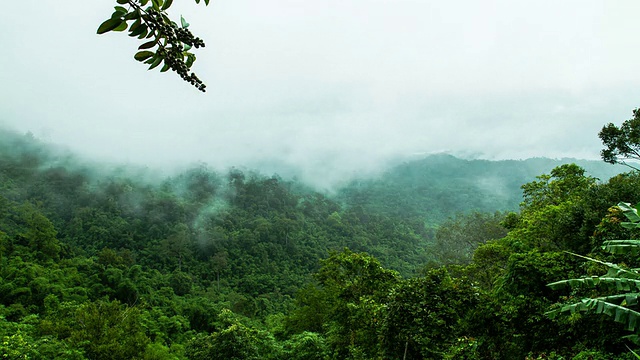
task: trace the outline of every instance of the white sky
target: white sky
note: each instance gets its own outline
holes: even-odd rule
[[[640,104],[640,30],[638,20],[640,1],[539,1],[321,0],[213,0],[209,8],[188,0],[176,1],[169,14],[178,19],[181,13],[191,24],[190,30],[205,40],[207,47],[198,51],[194,69],[209,87],[204,95],[172,74],[149,71],[131,58],[140,42],[121,33],[95,34],[98,25],[111,14],[115,1],[67,1],[22,0],[6,2],[0,16],[0,124],[60,144],[90,157],[164,167],[201,161],[216,167],[247,165],[253,167],[275,162],[302,168],[302,177],[317,184],[328,184],[360,171],[372,171],[393,157],[444,151],[460,155],[497,159],[539,156],[597,158],[601,147],[596,134],[605,123],[625,121]]]

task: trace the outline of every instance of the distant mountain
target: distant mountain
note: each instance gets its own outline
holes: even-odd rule
[[[456,213],[474,210],[488,212],[517,210],[522,198],[521,186],[526,183],[562,164],[575,163],[583,167],[589,175],[604,181],[617,174],[628,171],[627,167],[596,161],[565,158],[561,159],[535,158],[524,160],[505,160],[499,161],[462,159],[448,154],[434,154],[419,160],[399,162],[378,176],[362,175],[336,190],[330,197],[351,208],[360,207],[368,212],[403,219],[416,218],[433,228]],[[39,141],[29,134],[23,135],[0,130],[0,180],[6,176],[25,176],[33,171],[60,169],[72,170],[90,179],[99,181],[106,178],[133,178],[151,183],[161,183],[165,177],[149,169],[114,164],[96,163],[82,159],[64,148]],[[279,173],[285,180],[299,176],[299,169],[292,165],[285,166],[274,159],[274,163],[262,164],[262,168],[282,169]],[[305,187],[302,182],[293,180],[299,186]],[[252,172],[250,168],[241,168],[244,172]],[[15,167],[16,161],[20,163],[20,167]]]
[[[338,191],[338,199],[352,207],[361,207],[367,211],[405,218],[420,217],[429,225],[434,226],[456,213],[475,210],[488,212],[517,210],[522,198],[521,185],[536,180],[536,176],[547,174],[554,168],[562,164],[575,163],[585,169],[588,175],[598,178],[602,182],[606,182],[611,176],[628,171],[625,166],[608,164],[601,161],[583,160],[567,158],[562,159],[534,158],[523,160],[506,160],[498,161],[461,159],[447,154],[436,154],[420,160],[407,162],[393,167],[377,178],[365,178],[354,180]]]

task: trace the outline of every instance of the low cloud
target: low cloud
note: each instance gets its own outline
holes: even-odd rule
[[[213,3],[208,9],[189,2],[174,5],[173,14],[183,13],[208,46],[198,53],[195,69],[208,84],[208,93],[203,96],[172,75],[148,72],[131,58],[138,43],[122,34],[95,35],[96,26],[110,13],[110,5],[87,3],[62,12],[54,5],[28,0],[7,4],[0,18],[0,41],[12,48],[0,62],[4,71],[0,73],[0,124],[68,147],[84,156],[171,170],[202,161],[217,169],[243,166],[294,175],[323,189],[355,176],[379,172],[390,162],[420,154],[446,151],[456,155],[493,159],[524,158],[531,156],[597,158],[600,148],[597,132],[607,122],[621,122],[630,117],[640,95],[640,76],[635,61],[638,57],[636,18],[640,5],[630,1],[611,2],[543,1],[527,4],[498,1],[479,2],[351,1],[308,2],[284,0],[266,3],[255,0]],[[29,13],[31,23],[26,27],[14,13]],[[56,41],[41,41],[43,31]]]

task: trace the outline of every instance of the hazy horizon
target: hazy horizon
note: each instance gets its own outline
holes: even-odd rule
[[[596,133],[608,122],[620,123],[631,117],[640,97],[636,19],[640,3],[629,1],[448,2],[399,0],[301,2],[297,0],[212,2],[208,8],[186,0],[169,9],[174,18],[183,14],[195,35],[203,38],[208,46],[198,52],[194,69],[207,84],[208,93],[202,94],[171,74],[148,71],[131,58],[140,42],[118,32],[96,36],[97,26],[110,15],[115,2],[80,2],[71,7],[31,0],[7,3],[0,17],[0,40],[7,50],[1,60],[0,125],[63,146],[88,158],[165,169],[203,162],[215,168],[277,164],[301,169],[302,180],[331,185],[356,173],[375,173],[391,162],[414,155],[444,152],[465,158],[520,159],[533,157],[598,159],[601,146]]]
[[[523,162],[513,169],[520,169],[524,166],[530,174],[530,181],[534,180],[536,176],[550,172],[553,168],[562,164],[576,163],[586,170],[586,174],[604,181],[615,175],[629,170],[626,166],[606,164],[600,160],[573,158],[559,158],[537,157],[518,159],[485,159],[463,154],[454,154],[446,152],[414,154],[396,157],[367,170],[357,169],[347,169],[331,174],[320,174],[323,168],[315,169],[309,166],[297,166],[273,159],[269,161],[231,165],[219,167],[200,161],[176,164],[172,167],[120,161],[106,158],[91,157],[75,151],[70,147],[41,139],[30,132],[22,133],[4,128],[0,126],[0,138],[14,139],[24,137],[35,140],[35,144],[42,144],[47,151],[44,163],[38,164],[44,169],[62,167],[88,175],[94,180],[125,177],[157,185],[169,179],[179,178],[192,171],[213,171],[220,176],[224,176],[231,171],[240,170],[247,175],[256,174],[267,177],[277,176],[286,181],[294,181],[326,194],[335,194],[343,188],[362,181],[387,181],[405,172],[408,166],[419,172],[432,167],[440,167],[443,161],[450,163],[446,171],[452,171],[469,161],[468,166],[477,167],[474,161],[505,162]],[[481,176],[473,181],[487,185],[486,173],[485,178]],[[39,153],[39,145],[33,150]],[[502,186],[493,186],[498,190]],[[22,149],[23,144],[17,148]]]

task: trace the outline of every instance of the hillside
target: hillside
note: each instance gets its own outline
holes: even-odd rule
[[[545,284],[585,270],[564,251],[604,257],[599,249],[603,239],[631,237],[633,233],[616,226],[619,221],[609,208],[618,201],[640,202],[638,174],[627,173],[599,183],[574,164],[557,165],[542,182],[532,173],[561,163],[546,159],[494,162],[437,156],[396,166],[379,179],[358,180],[331,197],[298,182],[234,168],[223,174],[200,165],[169,177],[158,177],[139,170],[90,162],[28,136],[0,133],[0,355],[10,359],[291,359],[296,360],[401,358],[405,354],[418,359],[481,359],[546,358],[548,352],[567,354],[624,354],[621,328],[594,335],[612,324],[588,318],[550,320],[543,314],[566,293],[552,293]],[[586,163],[596,176],[609,176],[595,164]],[[520,213],[507,215],[497,210],[516,210]]]
[[[575,163],[584,168],[588,175],[606,182],[611,176],[630,170],[622,165],[612,165],[599,161],[572,159],[558,159],[536,158],[521,160],[490,161],[486,160],[467,160],[444,154],[430,155],[423,159],[406,162],[390,169],[377,178],[366,178],[355,180],[339,190],[338,198],[350,206],[360,206],[369,211],[377,213],[405,218],[421,218],[430,226],[436,226],[457,213],[473,211],[487,212],[504,211],[517,211],[522,199],[522,185],[535,180],[537,176],[548,173],[554,168],[562,164]]]

